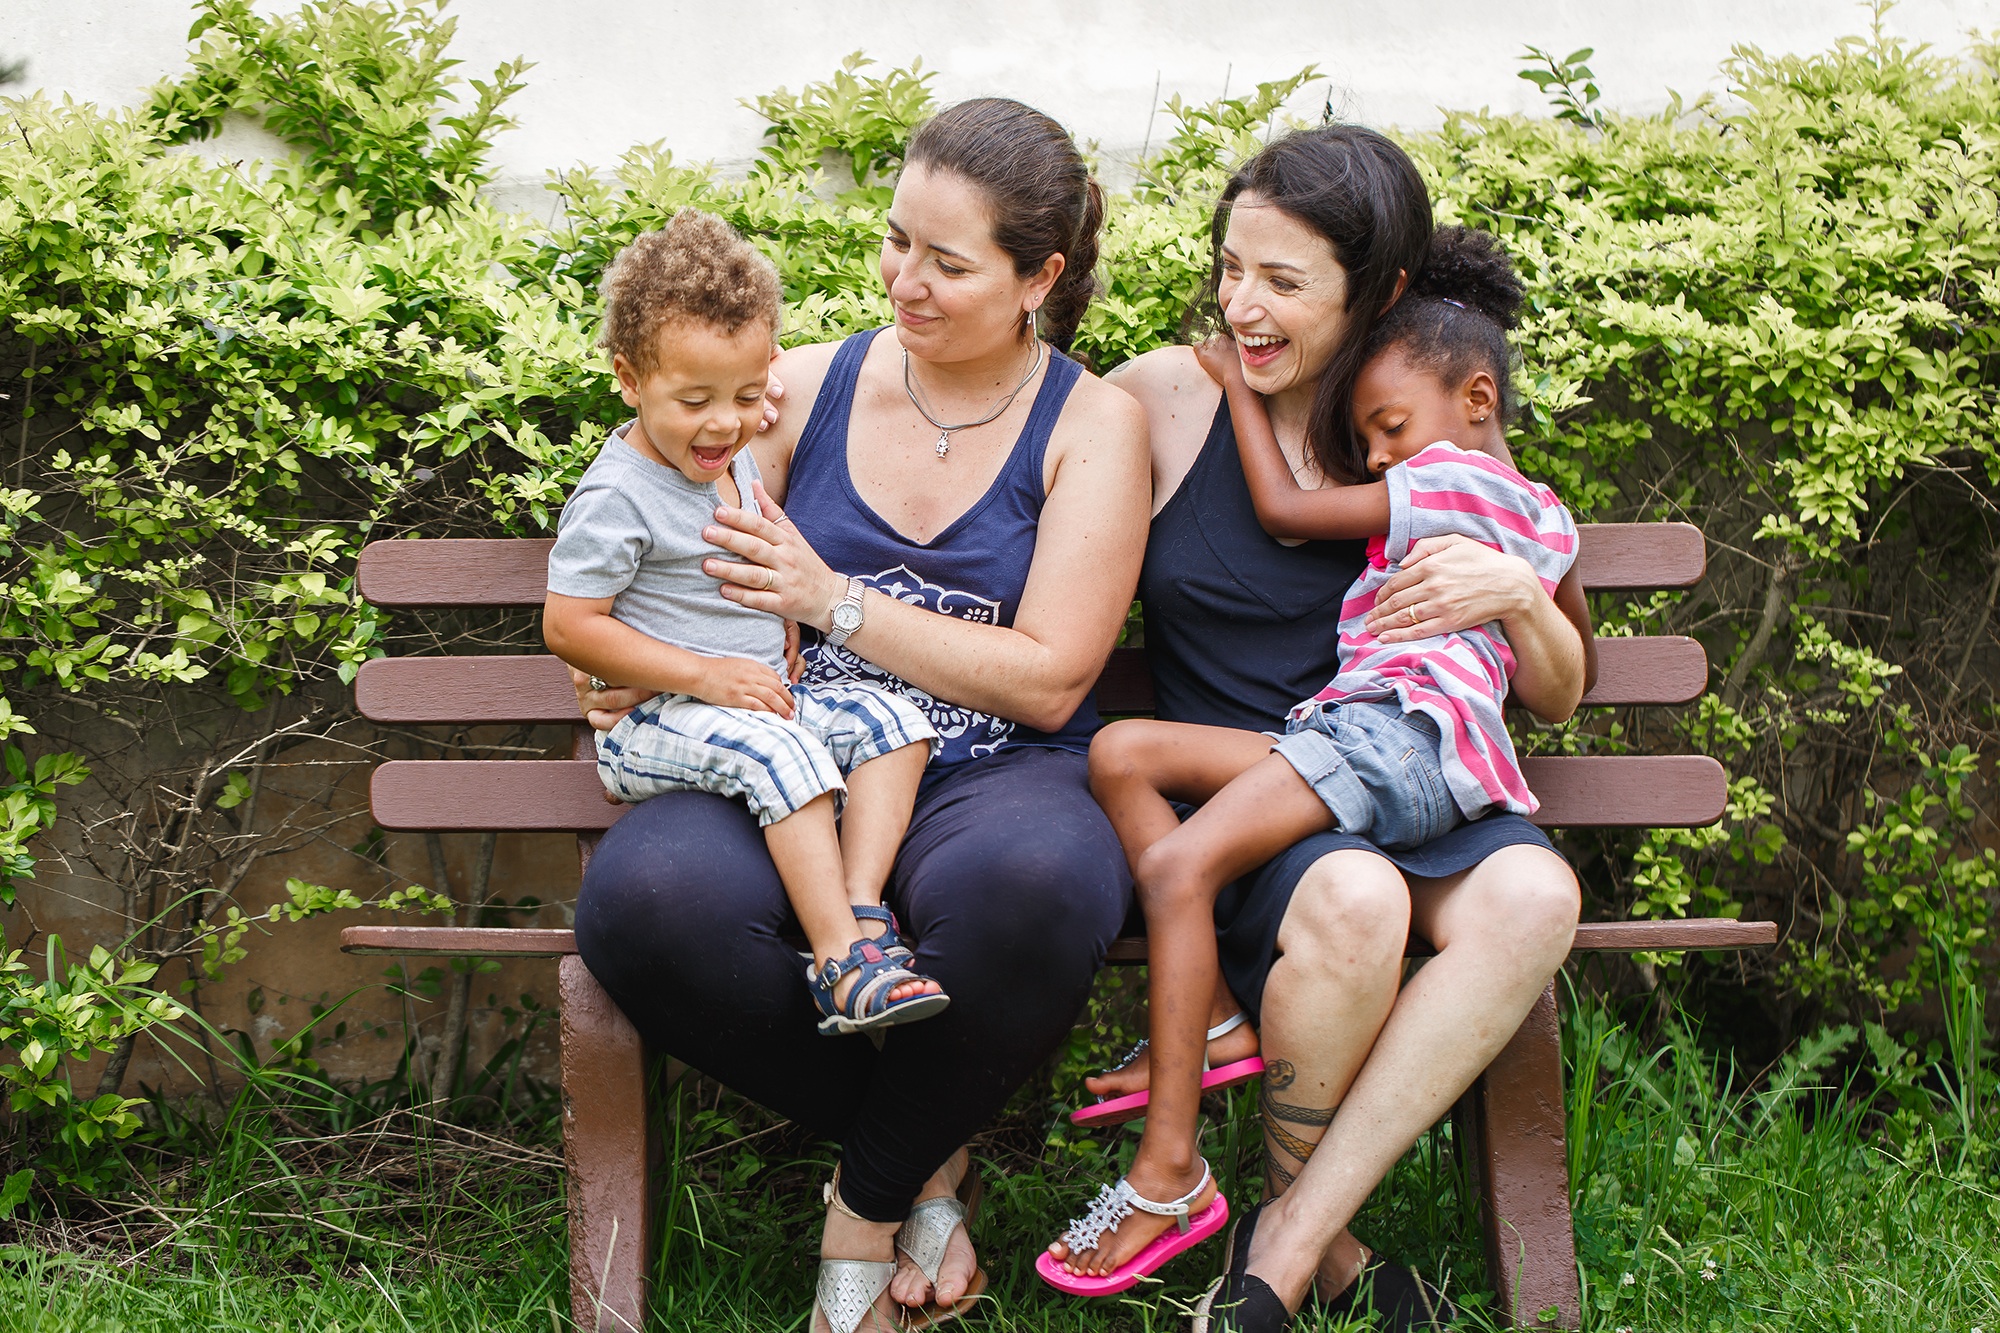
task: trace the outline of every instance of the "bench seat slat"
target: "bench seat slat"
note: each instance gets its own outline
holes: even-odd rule
[[[563,929],[402,926],[354,926],[342,931],[342,950],[352,953],[439,956],[553,957],[576,953],[574,931]],[[1604,951],[1736,949],[1776,943],[1777,923],[1710,919],[1584,923],[1578,926],[1573,951]],[[1111,962],[1144,962],[1147,944],[1144,937],[1125,937],[1114,942],[1108,953]]]
[[[528,607],[542,604],[546,587],[546,560],[553,538],[527,539],[430,539],[377,541],[363,549],[357,564],[357,584],[364,599],[380,608],[417,608],[488,606]],[[1699,528],[1684,523],[1580,524],[1579,574],[1586,590],[1625,591],[1689,587],[1699,582],[1705,572],[1705,547]]]
[[[378,722],[404,724],[573,723],[579,720],[566,666],[552,656],[544,655],[380,658],[362,664],[355,682],[356,704],[363,716]],[[1582,702],[1587,706],[1684,703],[1699,696],[1707,685],[1708,665],[1702,645],[1687,637],[1600,639],[1598,681]],[[1096,687],[1100,710],[1108,714],[1151,713],[1155,701],[1143,649],[1119,649],[1112,654]]]
[[[389,831],[589,831],[607,829],[626,809],[606,801],[592,761],[475,761],[417,760],[384,762],[373,771],[370,800],[376,822]],[[1706,756],[1530,757],[1523,762],[1523,774],[1543,805],[1533,821],[1546,827],[1695,827],[1715,822],[1724,813],[1727,777],[1719,764]]]

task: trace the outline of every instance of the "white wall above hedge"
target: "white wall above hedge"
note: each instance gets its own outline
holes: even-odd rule
[[[1394,5],[1338,0],[1006,0],[460,0],[457,52],[475,75],[518,53],[538,62],[512,108],[522,125],[495,145],[502,192],[526,204],[549,167],[612,163],[630,145],[664,139],[679,158],[739,167],[754,152],[763,125],[737,99],[824,78],[855,48],[888,63],[923,58],[944,101],[1000,92],[1044,108],[1099,146],[1112,178],[1143,144],[1156,94],[1202,100],[1316,63],[1330,79],[1300,91],[1294,109],[1315,112],[1329,94],[1340,113],[1372,124],[1419,128],[1437,124],[1439,107],[1542,111],[1541,94],[1516,77],[1524,44],[1565,52],[1588,45],[1606,104],[1623,110],[1657,110],[1671,87],[1688,98],[1721,87],[1716,67],[1739,42],[1795,53],[1819,50],[1870,22],[1864,7],[1835,0],[1616,0],[1589,4],[1557,0],[1416,0]],[[0,26],[0,55],[29,60],[26,86],[103,103],[130,104],[148,84],[179,68],[191,11],[178,0],[7,0]],[[1956,51],[1970,28],[2000,28],[2000,0],[1906,0],[1886,18],[1888,30]],[[224,151],[261,152],[257,138],[239,135]]]

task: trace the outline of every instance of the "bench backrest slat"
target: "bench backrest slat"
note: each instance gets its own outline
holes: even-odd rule
[[[355,683],[356,704],[364,717],[383,723],[429,725],[501,723],[574,723],[577,719],[575,696],[565,667],[550,655],[514,656],[381,658],[362,664]],[[1599,640],[1599,680],[1582,702],[1590,706],[1680,704],[1696,698],[1706,689],[1708,666],[1703,647],[1693,639],[1666,636]],[[1097,685],[1098,708],[1106,714],[1150,713],[1154,707],[1153,687],[1142,649],[1119,649],[1112,654]]]
[[[545,599],[547,554],[553,539],[440,539],[380,541],[366,546],[357,563],[357,583],[364,600],[383,608],[432,608],[482,606],[537,607]],[[1683,523],[1580,524],[1579,573],[1586,590],[1603,591],[1691,587],[1705,572],[1705,547],[1699,529]]]

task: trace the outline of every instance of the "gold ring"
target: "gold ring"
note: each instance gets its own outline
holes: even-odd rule
[[[1416,604],[1411,604],[1405,608],[1408,619],[1408,623],[1410,627],[1414,627],[1419,621]]]
[[[772,588],[775,576],[773,571],[767,568],[763,570],[764,580],[760,587],[761,591],[768,591]]]

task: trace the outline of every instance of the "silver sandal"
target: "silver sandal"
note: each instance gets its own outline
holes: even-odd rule
[[[896,1273],[897,1265],[892,1261],[870,1261],[822,1258],[819,1265],[814,1307],[825,1317],[830,1333],[854,1333],[874,1310],[876,1302],[888,1288]]]
[[[952,1233],[968,1219],[968,1208],[958,1197],[944,1196],[920,1201],[914,1204],[907,1219],[898,1230],[895,1240],[896,1249],[910,1258],[935,1288]]]
[[[855,1333],[874,1310],[876,1303],[891,1284],[898,1267],[894,1260],[874,1261],[822,1257],[819,1263],[814,1309],[825,1317],[830,1333]],[[838,1192],[839,1173],[838,1168],[824,1188],[823,1197],[828,1204],[850,1217],[861,1220],[841,1199]]]
[[[935,1290],[953,1230],[967,1225],[976,1213],[983,1192],[978,1170],[969,1163],[956,1195],[937,1197],[916,1202],[895,1238],[896,1248],[914,1263],[934,1289],[931,1303],[906,1310],[906,1318],[910,1329],[926,1329],[967,1314],[984,1294],[989,1283],[988,1275],[976,1264],[964,1294],[949,1307],[936,1303]]]

